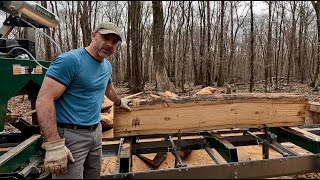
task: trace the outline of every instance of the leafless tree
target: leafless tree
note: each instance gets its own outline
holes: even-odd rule
[[[131,18],[132,16],[131,23],[132,34],[131,38],[132,46],[135,49],[131,51],[132,61],[132,86],[131,90],[135,93],[143,91],[144,89],[142,74],[142,39],[141,34],[142,30],[141,25],[141,2],[139,1],[132,1],[130,6],[131,10]]]
[[[164,48],[164,22],[162,1],[152,1],[153,17],[153,29],[152,33],[153,37],[153,60],[155,65],[156,81],[158,86],[158,90],[162,92],[167,91],[165,90],[170,90],[169,77],[168,79],[167,71],[165,67]]]
[[[218,84],[216,84],[220,87],[224,85],[224,75],[223,68],[225,59],[224,44],[224,35],[223,37],[224,31],[224,1],[221,1],[221,14],[220,19],[221,17],[220,24],[220,40],[219,38],[220,46],[219,44],[220,51],[220,55],[219,64],[218,69],[219,67],[218,78]]]
[[[250,40],[250,73],[251,71],[250,76],[250,84],[249,91],[252,92],[253,92],[254,82],[254,26],[253,22],[254,23],[253,7],[253,3],[251,0],[250,2],[250,7],[251,17]]]

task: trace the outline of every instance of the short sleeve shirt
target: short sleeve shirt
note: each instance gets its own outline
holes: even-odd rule
[[[79,49],[72,50],[62,54],[52,61],[45,75],[55,80],[66,86],[66,90],[55,102],[56,114],[58,123],[63,123],[81,125],[91,125],[99,123],[101,118],[101,107],[106,89],[107,85],[111,82],[112,67],[109,61],[105,59],[101,62],[96,60],[83,48],[77,48]]]

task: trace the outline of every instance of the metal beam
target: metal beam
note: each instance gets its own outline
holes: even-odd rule
[[[277,140],[278,142],[281,141],[281,138],[286,140],[294,144],[315,154],[320,153],[320,142],[305,136],[301,133],[292,129],[281,127],[277,128],[270,128],[270,131],[277,135],[278,140]]]
[[[154,168],[158,168],[161,164],[166,158],[167,157],[167,153],[163,152],[159,153],[157,153],[155,157],[152,160],[148,158],[143,156],[144,155],[136,154],[137,158],[138,157],[144,162],[148,164],[149,165],[150,165]]]
[[[144,154],[153,153],[164,152],[168,152],[168,150],[171,146],[171,145],[170,141],[151,141],[149,142],[140,142],[135,144],[133,148],[134,154]],[[206,142],[205,139],[201,139],[197,138],[198,139],[184,139],[180,140],[180,150],[184,151],[185,150],[193,150],[202,149],[202,144],[203,146]],[[177,140],[173,140],[173,143],[176,144]]]
[[[228,162],[237,162],[238,160],[237,149],[229,142],[223,137],[218,134],[216,134],[206,131],[208,132],[203,132],[202,134],[208,143],[211,148],[215,148],[224,159]]]
[[[216,156],[215,155],[209,146],[205,146],[204,148],[208,154],[213,160],[216,164],[221,164],[224,162],[221,160]]]
[[[136,144],[132,144],[132,153],[133,155],[142,154],[155,153],[168,152],[168,148],[170,148],[171,144],[169,141],[164,141],[156,140],[158,141],[138,142]],[[259,144],[258,139],[248,134],[244,135],[226,136],[222,138],[234,146],[240,146],[255,145]],[[207,141],[206,139],[202,137],[197,137],[199,138],[187,139],[183,139],[179,140],[179,147],[181,151],[190,150],[194,150],[205,149],[203,148],[207,145]],[[103,155],[104,157],[115,156],[117,155],[119,147],[119,143],[115,141],[115,143],[109,144],[105,144],[102,146],[103,150]],[[255,134],[257,137],[265,139],[265,134]],[[174,143],[177,144],[177,140],[173,140]],[[214,145],[210,145],[211,148]]]
[[[284,152],[288,154],[290,156],[297,156],[301,155],[297,152],[293,151],[290,149],[282,145],[276,141],[274,140],[271,141],[272,145],[271,143],[272,146],[277,148],[283,151],[283,154],[282,154],[285,158],[286,156],[284,153]]]
[[[123,173],[130,172],[132,163],[131,148],[131,139],[123,138],[121,138],[119,146],[118,154],[117,159],[117,163],[115,172],[118,173]]]
[[[11,31],[13,30],[14,26],[5,25],[2,25],[1,29],[0,27],[0,38],[7,38]]]
[[[259,160],[253,161],[233,162],[225,164],[219,164],[206,166],[188,167],[184,167],[171,169],[161,170],[155,170],[144,172],[135,172],[101,176],[101,179],[119,179],[123,178],[130,179],[225,179],[264,178],[279,177],[277,176],[292,175],[303,174],[305,173],[316,172],[320,170],[320,155],[305,155],[303,156],[296,156],[283,158]]]
[[[43,140],[41,136],[42,135],[36,134],[27,139],[1,156],[0,157],[0,173],[10,173],[16,171],[16,170],[20,165],[28,160],[36,151],[40,149],[40,146],[43,141]]]
[[[175,161],[175,167],[186,167],[186,166],[185,162],[184,164],[180,156],[177,148],[174,142],[173,141],[171,136],[168,136],[169,140],[171,144],[171,149],[174,151],[171,151],[175,157],[176,158]]]

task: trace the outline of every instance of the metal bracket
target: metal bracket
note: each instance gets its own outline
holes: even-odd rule
[[[115,172],[118,173],[125,173],[130,172],[132,163],[132,159],[131,152],[132,152],[131,139],[129,139],[121,138],[120,141],[119,146],[117,159],[117,163]]]
[[[286,148],[280,144],[273,140],[270,141],[270,142],[266,140],[261,138],[249,131],[246,131],[246,133],[256,138],[258,142],[259,141],[262,142],[264,148],[266,145],[268,149],[269,147],[281,154],[284,157],[295,156],[298,154]],[[264,160],[265,159],[269,159],[269,150],[267,149],[263,149]],[[265,152],[268,151],[267,153]]]
[[[186,167],[186,164],[184,164],[178,152],[178,150],[176,146],[173,141],[171,136],[168,136],[170,142],[172,147],[173,152],[171,151],[176,158],[175,165],[176,168],[182,167]]]
[[[228,141],[225,138],[218,134],[207,131],[208,132],[202,132],[201,134],[206,140],[211,148],[215,148],[222,157],[228,162],[238,162],[238,158],[237,151],[236,147],[235,147]]]
[[[137,154],[136,156],[138,157],[144,162],[150,165],[154,168],[155,168],[159,167],[161,163],[165,160],[167,156],[167,152],[159,152],[161,153],[157,153],[155,157],[152,160],[148,158],[141,155],[142,154]]]

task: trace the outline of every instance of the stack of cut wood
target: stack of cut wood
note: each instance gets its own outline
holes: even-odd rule
[[[104,100],[101,109],[101,118],[102,130],[105,131],[110,129],[113,128],[113,113],[114,103],[109,99],[105,96],[104,95]]]

